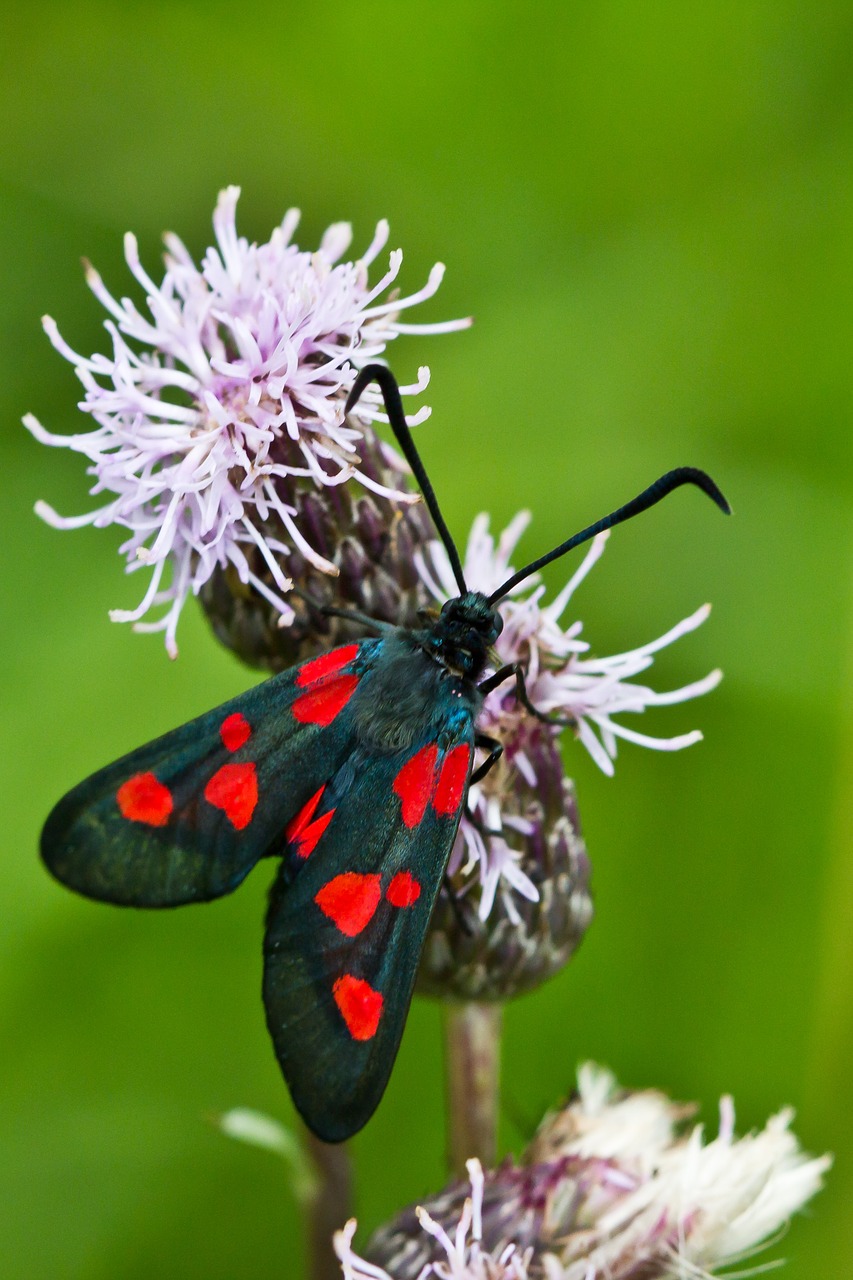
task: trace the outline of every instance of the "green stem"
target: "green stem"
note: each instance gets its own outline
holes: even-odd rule
[[[496,1162],[502,1013],[501,1004],[467,1002],[446,1005],[444,1012],[448,1101],[448,1162],[452,1173],[465,1175],[465,1161],[475,1156],[488,1169]]]
[[[308,1263],[309,1280],[341,1280],[341,1267],[332,1247],[333,1233],[342,1228],[352,1213],[352,1174],[348,1151],[345,1144],[333,1145],[324,1143],[306,1129],[305,1144],[318,1174],[318,1185],[306,1203]]]

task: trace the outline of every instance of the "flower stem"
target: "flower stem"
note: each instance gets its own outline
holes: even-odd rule
[[[348,1150],[346,1144],[332,1145],[323,1142],[306,1129],[305,1144],[317,1171],[318,1183],[316,1190],[307,1203],[306,1220],[309,1280],[340,1280],[341,1268],[333,1249],[332,1240],[334,1232],[340,1229],[352,1214],[352,1173]]]
[[[448,1102],[448,1163],[452,1172],[464,1175],[466,1160],[476,1156],[486,1168],[493,1167],[496,1161],[502,1007],[497,1003],[467,1003],[445,1005],[444,1014]]]

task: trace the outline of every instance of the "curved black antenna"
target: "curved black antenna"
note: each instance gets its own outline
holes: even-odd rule
[[[391,370],[384,365],[369,364],[360,371],[349,393],[345,407],[346,415],[352,410],[368,384],[374,381],[379,384],[391,426],[404,455],[414,474],[440,537],[448,554],[452,570],[461,594],[468,591],[457,549],[442,515],[433,489],[417,450],[406,420],[398,384]]]
[[[514,574],[488,598],[488,603],[493,606],[518,584],[533,573],[605,530],[615,526],[637,515],[653,506],[675,489],[685,484],[693,484],[707,494],[726,515],[731,513],[730,505],[716,484],[706,472],[693,467],[681,467],[667,472],[632,500],[573,536],[550,552],[540,557]]]

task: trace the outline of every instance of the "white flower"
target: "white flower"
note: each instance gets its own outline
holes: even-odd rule
[[[233,565],[240,577],[269,599],[286,623],[293,613],[283,597],[291,586],[281,562],[293,545],[321,571],[336,572],[311,546],[294,521],[295,510],[282,483],[302,479],[322,487],[353,479],[387,497],[410,502],[417,497],[381,486],[359,469],[358,442],[363,432],[344,420],[343,403],[360,367],[378,358],[398,334],[446,332],[468,326],[469,320],[423,325],[401,324],[398,314],[437,292],[445,268],[436,263],[424,288],[402,299],[386,295],[401,269],[402,251],[391,252],[387,271],[370,287],[367,270],[387,242],[388,224],[382,220],[366,253],[357,261],[341,261],[352,239],[348,223],[331,225],[314,253],[299,250],[291,241],[299,215],[291,209],[266,244],[252,244],[237,234],[234,216],[240,188],[230,186],[220,194],[213,220],[216,241],[197,268],[179,238],[167,235],[166,274],[158,286],[141,265],[134,236],[124,237],[127,265],[147,296],[148,317],[128,298],[114,299],[92,267],[87,268],[87,283],[111,316],[105,323],[112,340],[112,353],[83,357],[66,343],[48,316],[43,325],[54,347],[72,363],[86,393],[79,407],[98,424],[91,432],[68,436],[52,435],[30,414],[23,421],[39,441],[80,452],[91,461],[92,494],[109,494],[108,502],[84,516],[62,518],[43,501],[35,509],[56,528],[119,524],[131,532],[122,549],[129,571],[152,568],[149,586],[137,609],[112,611],[113,620],[136,622],[138,630],[163,630],[172,657],[179,614],[190,591],[196,594],[218,566]],[[386,421],[375,388],[359,402],[361,422]],[[275,590],[250,570],[245,550],[257,547],[269,568]],[[417,384],[400,389],[415,395],[428,385],[428,369],[421,368]],[[271,537],[262,526],[274,516],[283,538]],[[166,609],[157,621],[138,622],[156,605]],[[430,411],[424,408],[409,421],[421,423]]]
[[[621,1092],[610,1072],[588,1063],[579,1070],[577,1096],[563,1109],[546,1116],[521,1165],[508,1161],[484,1175],[475,1161],[468,1163],[471,1187],[455,1183],[413,1216],[409,1209],[377,1233],[367,1255],[385,1265],[362,1261],[352,1251],[353,1222],[336,1238],[346,1280],[424,1280],[431,1276],[465,1280],[519,1277],[541,1280],[700,1280],[720,1267],[742,1261],[775,1236],[820,1188],[831,1159],[803,1154],[790,1130],[792,1111],[786,1110],[771,1118],[762,1131],[736,1139],[731,1098],[721,1099],[719,1136],[705,1143],[701,1125],[684,1133],[684,1119],[694,1111],[655,1091]]]
[[[559,1268],[552,1271],[555,1280],[596,1280],[631,1275],[630,1266],[644,1257],[661,1268],[647,1274],[691,1280],[711,1274],[711,1269],[743,1260],[783,1228],[791,1216],[816,1194],[831,1163],[830,1156],[812,1158],[802,1152],[790,1128],[794,1113],[789,1107],[769,1119],[763,1130],[737,1139],[734,1132],[734,1107],[730,1097],[721,1098],[719,1135],[705,1144],[701,1124],[682,1137],[677,1130],[686,1110],[656,1091],[621,1093],[611,1073],[588,1063],[578,1071],[579,1098],[556,1117],[546,1118],[534,1144],[537,1155],[549,1150],[550,1158],[574,1157],[606,1163],[612,1173],[602,1170],[598,1189],[591,1171],[585,1193],[590,1204],[596,1201],[592,1229],[559,1251]]]

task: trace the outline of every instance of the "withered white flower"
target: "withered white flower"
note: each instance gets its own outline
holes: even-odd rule
[[[579,1070],[577,1095],[564,1108],[547,1115],[520,1165],[509,1161],[484,1175],[476,1161],[468,1162],[470,1185],[457,1182],[418,1210],[405,1210],[369,1242],[366,1261],[352,1251],[354,1222],[336,1237],[345,1280],[618,1280],[699,1280],[752,1255],[778,1232],[819,1190],[831,1158],[805,1155],[790,1130],[792,1112],[787,1109],[772,1117],[761,1131],[737,1139],[731,1098],[721,1100],[719,1134],[706,1143],[701,1125],[685,1130],[685,1121],[693,1110],[654,1090],[620,1091],[611,1073],[589,1063]]]

